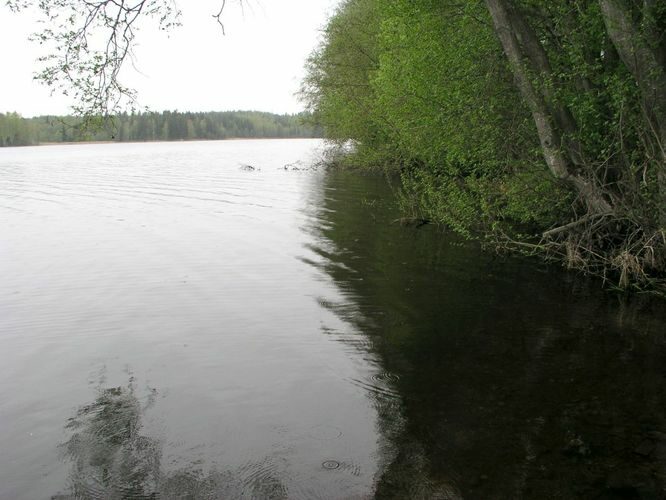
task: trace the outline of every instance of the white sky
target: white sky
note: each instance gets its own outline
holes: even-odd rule
[[[147,22],[137,37],[139,42],[136,52],[136,64],[140,74],[130,69],[122,82],[138,90],[139,104],[152,110],[209,111],[248,109],[281,113],[294,113],[303,110],[295,95],[304,73],[304,60],[317,44],[319,32],[340,0],[248,0],[251,8],[246,7],[243,13],[235,3],[228,1],[223,16],[226,36],[212,17],[221,0],[177,0],[183,14],[183,26],[167,34],[152,28],[152,22]],[[63,96],[50,94],[50,90],[32,80],[36,67],[35,59],[41,54],[38,45],[27,41],[28,35],[38,29],[35,15],[29,12],[14,14],[0,0],[0,39],[2,70],[0,78],[0,112],[16,111],[26,117],[47,114],[68,114],[70,102]]]

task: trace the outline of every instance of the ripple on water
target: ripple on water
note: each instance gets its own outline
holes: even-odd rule
[[[382,372],[372,375],[371,379],[376,382],[381,383],[390,384],[397,383],[400,379],[399,375],[389,372]]]
[[[401,396],[399,392],[387,386],[388,385],[385,381],[379,382],[374,381],[376,380],[372,376],[371,381],[367,381],[356,379],[350,379],[351,383],[364,390],[372,397],[384,399],[399,399]]]
[[[284,483],[278,465],[273,459],[269,457],[259,462],[249,462],[240,467],[237,472],[241,482],[241,491],[252,492],[253,498],[287,498],[288,494],[287,487]]]
[[[348,473],[352,475],[357,477],[361,475],[361,469],[360,465],[353,462],[340,461],[329,459],[322,462],[322,468],[333,471],[333,470]]]
[[[338,428],[334,426],[326,424],[321,424],[313,427],[307,432],[308,437],[324,441],[339,439],[343,436],[343,432]]]

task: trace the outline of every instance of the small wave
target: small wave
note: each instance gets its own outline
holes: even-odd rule
[[[374,395],[379,397],[386,398],[397,399],[401,397],[400,393],[387,387],[377,384],[375,384],[361,380],[355,379],[350,379],[351,383],[357,386]]]

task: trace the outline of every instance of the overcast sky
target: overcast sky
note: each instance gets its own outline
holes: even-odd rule
[[[139,104],[154,110],[206,111],[248,109],[284,113],[294,113],[302,110],[302,106],[293,95],[298,89],[305,59],[317,43],[320,30],[340,0],[250,0],[250,8],[246,7],[243,13],[233,2],[229,2],[224,12],[225,36],[212,17],[220,0],[179,0],[178,4],[183,12],[183,26],[167,34],[147,26],[138,34],[139,42],[136,52],[137,67],[141,73],[130,70],[123,81],[139,91]],[[0,45],[3,49],[0,83],[0,112],[16,111],[27,117],[44,114],[67,114],[69,105],[66,98],[58,95],[51,96],[48,89],[32,80],[36,59],[40,54],[40,48],[27,40],[29,34],[39,29],[35,16],[28,12],[13,14],[0,2]]]

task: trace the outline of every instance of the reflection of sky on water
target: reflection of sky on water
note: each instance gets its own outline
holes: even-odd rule
[[[160,442],[164,476],[196,468],[205,479],[218,471],[247,471],[247,477],[277,477],[291,497],[362,496],[371,493],[376,470],[375,412],[360,389],[347,382],[365,371],[362,355],[352,355],[341,345],[320,334],[322,323],[340,330],[344,322],[320,307],[314,297],[338,295],[329,277],[299,260],[312,237],[299,229],[309,216],[308,196],[320,181],[320,172],[285,170],[283,166],[310,161],[320,141],[290,140],[72,146],[29,148],[16,152],[0,151],[0,165],[11,164],[19,169],[0,172],[0,197],[23,211],[0,210],[3,227],[0,264],[0,322],[0,448],[9,451],[0,455],[0,498],[43,498],[63,489],[69,468],[58,459],[58,443],[64,442],[62,426],[76,408],[95,398],[91,390],[98,379],[85,376],[107,366],[104,388],[125,387],[128,379],[122,368],[129,365],[138,382],[160,389],[154,408],[144,414],[142,435]],[[328,459],[343,464],[333,471],[321,466]],[[245,172],[242,163],[256,165],[261,171]]]

